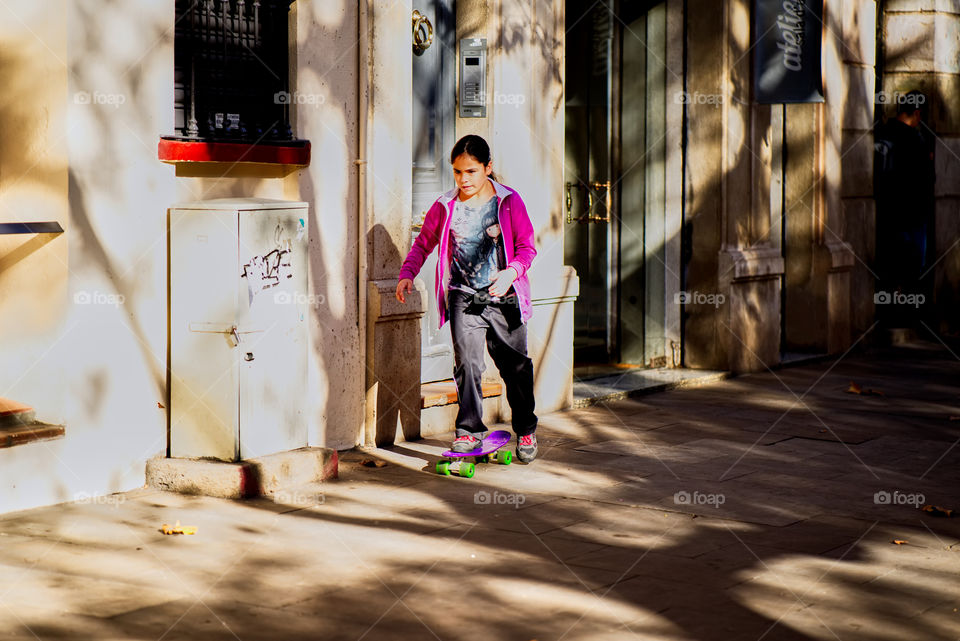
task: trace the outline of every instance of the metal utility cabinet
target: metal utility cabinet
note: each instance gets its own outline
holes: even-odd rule
[[[307,233],[308,207],[306,203],[259,199],[222,199],[174,206],[168,211],[170,324],[170,449],[172,457],[211,457],[229,462],[307,446],[308,442],[304,402],[307,392]]]

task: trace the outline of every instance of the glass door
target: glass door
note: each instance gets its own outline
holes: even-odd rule
[[[566,219],[564,231],[566,264],[576,269],[580,279],[580,295],[574,306],[574,358],[577,365],[604,363],[616,360],[618,309],[616,294],[617,279],[618,229],[616,213],[616,191],[611,170],[614,162],[612,141],[614,137],[616,90],[614,80],[615,32],[613,11],[604,3],[596,3],[585,0],[572,0],[567,3],[566,20],[567,37],[566,50],[578,54],[566,56],[565,151],[565,187]]]

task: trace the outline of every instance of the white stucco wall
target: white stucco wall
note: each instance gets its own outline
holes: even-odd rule
[[[173,0],[155,0],[126,5],[90,0],[80,3],[42,2],[7,6],[3,27],[25,55],[24,64],[7,72],[20,83],[34,83],[36,91],[22,96],[38,119],[24,122],[32,139],[29,157],[20,160],[27,181],[46,185],[46,195],[18,205],[18,209],[35,221],[34,202],[45,211],[39,219],[63,220],[66,232],[44,248],[61,258],[56,278],[35,282],[30,272],[15,274],[18,288],[36,291],[45,304],[45,321],[32,328],[21,326],[5,335],[2,395],[35,406],[39,419],[66,425],[65,438],[0,450],[0,512],[142,486],[144,460],[166,448],[164,397],[166,357],[166,269],[165,210],[174,193],[173,171],[156,161],[157,132],[173,130],[172,30]],[[46,256],[38,251],[24,260],[42,264]],[[5,220],[19,218],[17,210],[5,212]]]

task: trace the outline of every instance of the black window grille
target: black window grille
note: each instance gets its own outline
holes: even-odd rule
[[[176,0],[175,51],[175,124],[177,135],[171,138],[194,140],[263,143],[291,141],[293,137],[290,121],[288,82],[288,17],[291,0]]]

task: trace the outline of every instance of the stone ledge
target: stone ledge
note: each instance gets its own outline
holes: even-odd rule
[[[719,274],[724,275],[730,274],[728,278],[722,278],[720,280],[739,281],[774,278],[784,273],[784,261],[780,250],[775,248],[738,249],[723,250],[719,251]]]
[[[304,448],[237,462],[227,462],[209,459],[160,458],[147,460],[146,469],[146,485],[152,488],[180,493],[234,499],[273,495],[277,492],[337,478],[338,474],[338,453],[330,448]]]
[[[823,258],[827,272],[844,272],[849,271],[854,267],[856,260],[855,252],[849,242],[842,241],[828,241],[822,246]]]
[[[417,319],[423,316],[427,309],[428,293],[423,281],[418,277],[414,282],[414,289],[406,295],[407,302],[403,304],[396,300],[395,295],[398,281],[394,279],[367,281],[367,305],[369,318],[375,322],[390,320]]]
[[[12,447],[32,442],[55,439],[63,437],[66,429],[61,425],[53,425],[35,422],[28,424],[16,424],[0,427],[0,448]]]
[[[885,12],[889,13],[912,12],[960,13],[960,2],[957,0],[888,0],[888,4],[884,8]]]
[[[531,283],[531,302],[532,306],[551,305],[575,301],[579,297],[580,289],[580,280],[573,266],[563,265],[557,277],[548,273],[540,274],[536,264],[528,273]]]

